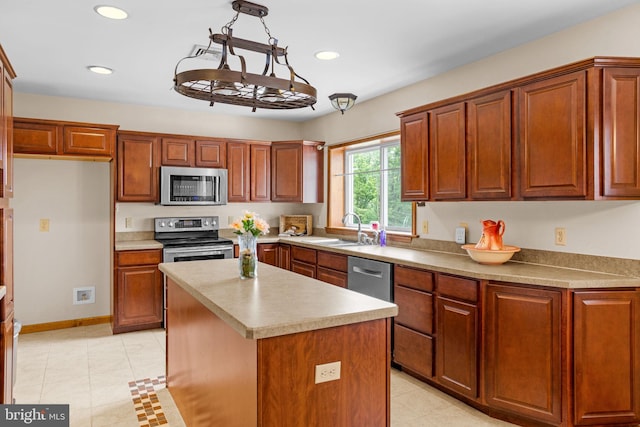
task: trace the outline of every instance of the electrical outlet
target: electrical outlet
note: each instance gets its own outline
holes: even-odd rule
[[[39,226],[39,231],[42,232],[49,232],[49,229],[50,223],[49,219],[40,219]]]
[[[315,384],[331,381],[340,379],[341,361],[318,365],[315,366]]]
[[[564,246],[566,245],[566,237],[567,239],[565,227],[563,228],[557,227],[559,228],[555,228],[555,245],[559,245]]]
[[[427,220],[423,220],[422,223],[422,230],[421,234],[428,234],[428,222]]]
[[[464,227],[457,227],[455,230],[455,242],[459,244],[465,244],[466,242],[466,228]]]

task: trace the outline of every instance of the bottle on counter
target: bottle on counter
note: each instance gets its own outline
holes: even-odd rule
[[[380,246],[386,246],[386,232],[383,226],[380,226],[379,235],[379,242]]]

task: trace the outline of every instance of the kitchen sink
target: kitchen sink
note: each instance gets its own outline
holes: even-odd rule
[[[354,246],[358,246],[362,245],[355,241],[345,240],[340,239],[336,239],[334,240],[330,240],[319,242],[317,242],[318,245],[332,247],[342,247]]]

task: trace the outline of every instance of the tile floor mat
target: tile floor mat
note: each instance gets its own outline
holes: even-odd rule
[[[163,411],[155,390],[163,389],[166,385],[166,376],[160,376],[155,378],[147,378],[140,380],[128,382],[133,401],[137,417],[141,427],[153,427],[168,424],[168,422]]]

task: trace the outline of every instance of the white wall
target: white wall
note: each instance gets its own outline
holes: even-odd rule
[[[110,315],[110,256],[109,233],[110,210],[109,201],[109,163],[55,160],[14,159],[14,197],[11,203],[14,210],[14,253],[15,317],[25,324],[33,324],[106,315]],[[73,287],[96,286],[95,304],[73,305]],[[39,232],[39,219],[50,219],[50,232]]]
[[[640,4],[638,4],[479,61],[458,68],[386,95],[364,102],[359,102],[344,115],[332,114],[302,124],[305,138],[325,141],[330,145],[388,132],[399,130],[398,112],[565,64],[596,56],[640,56]],[[447,202],[429,203],[417,211],[418,233],[424,220],[429,221],[429,233],[420,237],[453,241],[454,228],[461,222],[468,222],[470,229],[469,241],[477,241],[480,235],[479,219],[504,219],[507,224],[506,241],[517,246],[535,249],[636,259],[640,258],[640,202],[495,202],[451,203]],[[567,228],[568,242],[566,246],[555,246],[553,230],[556,226]]]

